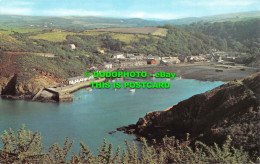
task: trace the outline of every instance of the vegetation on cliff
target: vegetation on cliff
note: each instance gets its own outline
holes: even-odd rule
[[[21,53],[12,52],[8,53],[4,53],[0,54],[0,73],[2,84],[0,88],[0,93],[10,95],[22,96],[23,95],[32,95],[37,93],[41,88],[48,87],[53,87],[63,83],[66,78],[76,76],[83,73],[87,67],[90,67],[91,61],[95,60],[90,57],[82,56],[77,57],[61,56],[53,58],[48,58],[41,56],[25,53]]]
[[[190,133],[191,134],[190,138],[193,145],[197,139],[208,144],[215,142],[219,144],[223,144],[227,135],[230,135],[233,140],[232,145],[236,147],[243,146],[246,151],[250,152],[250,155],[254,156],[255,155],[259,156],[260,141],[259,143],[260,129],[259,119],[260,113],[260,82],[260,74],[259,72],[241,80],[237,80],[228,82],[210,91],[201,94],[195,95],[188,99],[182,101],[168,109],[169,110],[151,112],[147,113],[144,118],[140,118],[136,124],[121,128],[118,130],[126,130],[127,133],[134,133],[152,140],[153,139],[161,140],[165,135],[170,136],[174,136],[180,139],[185,137],[186,133]]]
[[[210,36],[214,36],[217,40],[220,40],[220,43],[225,51],[231,49],[235,51],[248,53],[248,54],[251,59],[250,61],[252,61],[258,58],[260,58],[260,48],[259,50],[260,44],[260,33],[259,28],[260,24],[260,18],[256,19],[251,19],[243,21],[234,22],[230,21],[225,22],[205,23],[196,23],[190,25],[185,28],[195,32],[201,32],[206,35]]]
[[[161,147],[149,146],[144,138],[143,142],[144,146],[139,154],[134,141],[132,146],[126,141],[127,149],[121,151],[118,145],[116,152],[113,152],[113,147],[112,143],[108,145],[106,139],[104,139],[103,146],[98,149],[98,155],[93,155],[86,145],[82,141],[80,144],[80,149],[78,153],[70,152],[74,141],[66,138],[63,146],[61,146],[57,143],[53,144],[47,151],[43,146],[41,140],[41,133],[36,132],[34,133],[29,130],[25,130],[24,125],[17,131],[16,135],[12,129],[8,131],[4,131],[4,133],[1,137],[3,147],[0,147],[0,162],[3,163],[124,163],[122,164],[131,163],[197,163],[208,163],[206,162],[215,163],[249,163],[251,161],[248,155],[242,148],[238,149],[231,146],[232,139],[229,136],[221,148],[216,144],[213,146],[208,146],[201,142],[197,141],[194,149],[190,147],[188,137],[185,142],[181,142],[173,137],[171,138],[164,138],[164,141]]]

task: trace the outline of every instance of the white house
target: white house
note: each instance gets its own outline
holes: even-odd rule
[[[172,56],[171,61],[173,64],[177,64],[181,63],[180,59],[177,57],[173,57]]]
[[[105,70],[106,69],[111,69],[113,67],[112,63],[104,63]]]
[[[124,59],[125,57],[124,53],[120,52],[117,52],[113,54],[113,58],[116,59]]]
[[[69,84],[71,85],[82,82],[92,80],[90,79],[94,79],[93,75],[89,76],[91,77],[86,77],[82,75],[83,76],[80,76],[69,78],[68,79]]]
[[[127,59],[128,58],[136,56],[133,54],[126,54]]]

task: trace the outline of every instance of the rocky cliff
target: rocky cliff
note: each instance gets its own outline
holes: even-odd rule
[[[40,63],[42,61],[32,61],[28,56],[27,61],[23,59],[28,55],[17,53],[2,53],[0,56],[0,95],[13,98],[29,99],[33,97],[40,89],[56,86],[65,81],[63,78],[57,77],[52,74],[48,72],[43,71],[38,68],[30,67],[30,62]]]
[[[121,128],[118,130],[124,130],[129,133],[133,133],[152,139],[160,139],[166,135],[169,136],[175,136],[182,139],[188,133],[190,133],[193,140],[198,139],[210,143],[215,142],[220,143],[225,139],[228,134],[232,136],[234,145],[243,146],[249,150],[258,150],[260,146],[259,134],[260,130],[260,113],[259,109],[260,91],[260,71],[242,80],[238,80],[228,82],[214,89],[201,94],[195,95],[188,99],[182,101],[168,109],[163,111],[148,112],[144,118],[140,118],[136,124]]]
[[[54,78],[49,76],[43,75],[38,75],[32,78],[26,80],[22,82],[18,81],[17,80],[17,76],[19,79],[19,75],[15,74],[8,77],[1,77],[0,82],[0,91],[1,95],[7,97],[11,98],[24,99],[30,99],[40,90],[44,88],[47,88],[59,85],[62,80],[63,79]]]

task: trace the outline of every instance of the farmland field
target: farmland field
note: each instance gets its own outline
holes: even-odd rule
[[[154,27],[138,27],[134,28],[108,28],[102,29],[88,30],[90,31],[94,31],[111,32],[124,33],[141,34],[147,34],[151,33],[153,35],[166,36],[167,32],[167,29]]]
[[[66,40],[66,36],[69,35],[86,35],[95,36],[103,34],[109,34],[112,38],[117,39],[118,39],[123,42],[128,43],[129,43],[132,41],[138,41],[140,37],[141,38],[148,38],[148,36],[144,34],[130,33],[120,33],[112,32],[106,31],[108,32],[99,31],[95,31],[89,30],[91,31],[80,32],[82,33],[64,32],[49,32],[32,36],[29,38],[38,39],[42,39],[55,42],[60,42]]]
[[[29,28],[0,28],[0,33],[8,35],[11,34],[13,34],[13,30],[14,32],[25,33],[34,32],[38,31],[42,31],[44,29],[40,28],[33,28],[35,29]]]
[[[68,32],[46,32],[48,33],[40,34],[35,36],[31,36],[31,38],[36,39],[42,39],[55,42],[58,42],[66,40],[66,36],[69,35],[73,35],[76,33]]]
[[[147,35],[137,34],[139,35],[135,34],[130,34],[114,33],[109,34],[113,37],[112,38],[116,39],[120,39],[119,40],[128,44],[129,43],[132,41],[138,41],[140,37],[141,38],[148,38],[148,37]]]

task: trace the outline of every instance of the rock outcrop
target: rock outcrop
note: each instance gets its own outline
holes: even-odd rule
[[[26,55],[27,54],[15,53],[2,53],[4,54],[0,54],[0,95],[11,98],[20,99],[30,99],[40,90],[44,88],[47,88],[56,86],[64,82],[65,80],[66,79],[56,77],[52,74],[48,72],[45,72],[41,70],[40,69],[27,67],[26,63],[22,60]]]
[[[220,143],[229,135],[233,138],[234,144],[238,146],[243,146],[247,149],[252,150],[256,150],[260,148],[259,131],[260,133],[260,113],[259,109],[260,91],[260,72],[252,75],[245,79],[237,81],[237,80],[228,82],[214,89],[201,94],[195,95],[188,99],[182,101],[168,109],[163,111],[148,112],[144,118],[140,118],[136,124],[121,128],[120,130],[124,130],[128,133],[134,133],[149,139],[160,139],[166,135],[182,138],[186,136],[186,133],[190,133],[192,139],[199,139],[207,143],[215,142]]]

